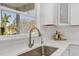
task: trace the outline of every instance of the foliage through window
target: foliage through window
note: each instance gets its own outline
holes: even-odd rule
[[[16,34],[16,13],[8,11],[1,10],[0,13],[0,30],[1,28],[0,34],[3,35],[7,35]]]

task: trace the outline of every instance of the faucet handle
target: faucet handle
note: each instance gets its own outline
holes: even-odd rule
[[[34,44],[34,39],[32,45],[33,47]]]
[[[34,44],[34,40],[33,39],[33,43],[29,44],[29,46],[31,49]]]

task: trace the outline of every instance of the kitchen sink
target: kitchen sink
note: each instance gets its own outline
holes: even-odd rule
[[[49,56],[57,50],[59,48],[53,47],[45,46],[41,46],[37,48],[32,50],[19,55],[17,56],[42,56],[42,47],[45,49],[43,50],[44,52],[44,56]]]

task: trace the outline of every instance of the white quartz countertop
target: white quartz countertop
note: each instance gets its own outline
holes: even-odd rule
[[[58,48],[55,52],[50,55],[53,56],[59,56],[67,49],[70,44],[72,44],[79,45],[79,40],[74,40],[76,39],[72,40],[68,40],[70,39],[61,41],[53,40],[51,39],[50,41],[49,39],[44,41],[44,45],[51,46],[49,47],[54,47]],[[37,43],[36,45],[35,45],[31,48],[28,47],[23,49],[24,50],[20,50],[20,51],[15,54],[18,55],[19,55],[25,52],[27,52],[40,46],[42,45]]]

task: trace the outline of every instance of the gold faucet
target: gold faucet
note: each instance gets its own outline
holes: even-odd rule
[[[40,38],[41,34],[41,33],[38,28],[34,27],[30,30],[29,35],[29,45],[28,45],[30,49],[34,44],[34,39],[32,44],[31,42],[31,33],[34,32],[32,31],[36,29],[38,31],[38,35]]]

